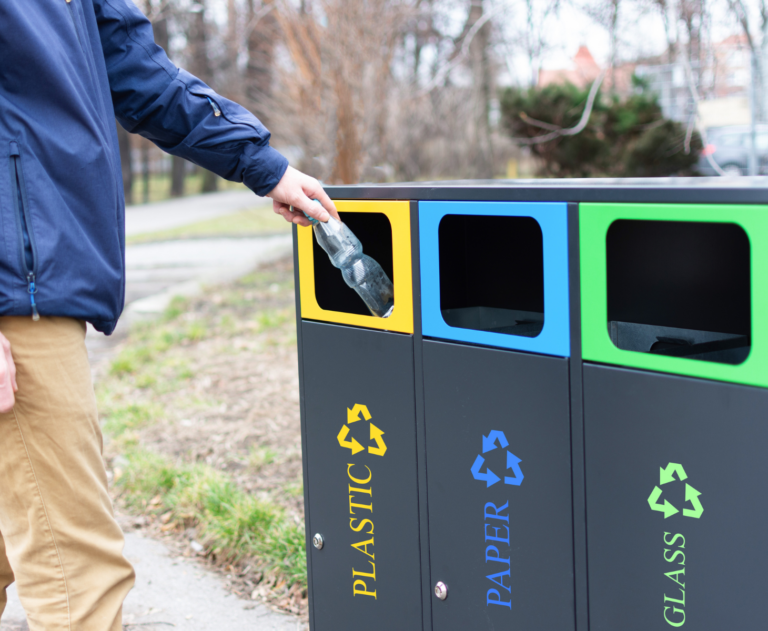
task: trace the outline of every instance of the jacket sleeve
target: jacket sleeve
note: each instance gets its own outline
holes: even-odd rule
[[[180,156],[229,180],[242,182],[257,194],[266,195],[277,185],[288,167],[288,161],[269,145],[270,134],[260,121],[244,108],[218,94],[197,78],[172,64],[163,49],[155,44],[151,24],[131,0],[93,0],[110,86],[116,118],[125,129],[146,137],[168,153]]]

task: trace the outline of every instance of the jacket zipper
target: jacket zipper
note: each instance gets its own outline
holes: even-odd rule
[[[31,314],[34,322],[40,319],[35,297],[38,290],[36,281],[37,269],[37,254],[35,244],[30,227],[30,219],[26,194],[26,190],[18,145],[16,142],[10,142],[10,160],[12,191],[18,220],[21,262],[27,284],[27,290],[30,297]]]
[[[216,117],[220,117],[221,115],[221,111],[217,104],[209,97],[207,95],[205,98],[207,99],[213,110],[215,118]]]

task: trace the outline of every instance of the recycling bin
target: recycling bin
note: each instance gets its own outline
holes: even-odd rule
[[[394,282],[394,310],[390,319],[373,318],[314,242],[311,229],[295,229],[298,332],[311,630],[486,631],[498,629],[612,631],[762,629],[767,612],[760,575],[768,563],[768,509],[759,494],[768,463],[760,454],[768,439],[768,190],[762,180],[675,180],[547,180],[511,182],[450,182],[329,187],[343,218]]]
[[[454,202],[419,202],[422,332],[430,583],[437,589],[431,605],[433,631],[512,629],[562,631],[574,628],[574,580],[571,469],[568,209],[566,203]]]
[[[406,202],[335,202],[341,216],[361,240],[365,252],[377,259],[393,281],[395,297],[393,315],[385,320],[371,316],[356,293],[347,286],[314,239],[311,228],[296,229],[299,369],[301,382],[303,451],[311,629],[315,631],[357,631],[361,626],[372,631],[422,630],[422,606],[415,417],[415,392],[410,205]]]
[[[768,506],[760,500],[768,468],[763,452],[768,436],[768,207],[758,205],[597,203],[580,205],[581,304],[590,630],[595,631],[649,631],[684,627],[691,630],[762,629],[768,614],[762,577],[768,562]]]

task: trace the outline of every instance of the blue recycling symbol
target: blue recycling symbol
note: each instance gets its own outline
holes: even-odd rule
[[[490,468],[486,468],[486,472],[480,472],[485,463],[485,459],[482,455],[478,455],[471,468],[472,475],[475,480],[485,481],[488,488],[499,482],[501,478],[492,472]],[[524,475],[520,467],[521,460],[507,450],[507,470],[512,470],[514,476],[504,476],[504,483],[508,485],[520,486],[524,478]],[[497,448],[496,442],[498,441],[499,445],[503,450],[510,446],[503,431],[494,430],[489,432],[489,436],[483,436],[483,454],[490,452]]]

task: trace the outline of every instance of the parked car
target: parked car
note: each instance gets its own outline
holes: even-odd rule
[[[732,176],[749,175],[749,158],[751,146],[751,129],[749,125],[743,126],[730,126],[707,129],[707,144],[702,151],[697,167],[698,171],[704,176],[714,176],[718,174],[707,160],[707,155],[711,156],[727,175]],[[756,143],[758,162],[758,173],[763,175],[768,173],[768,125],[757,125]]]

